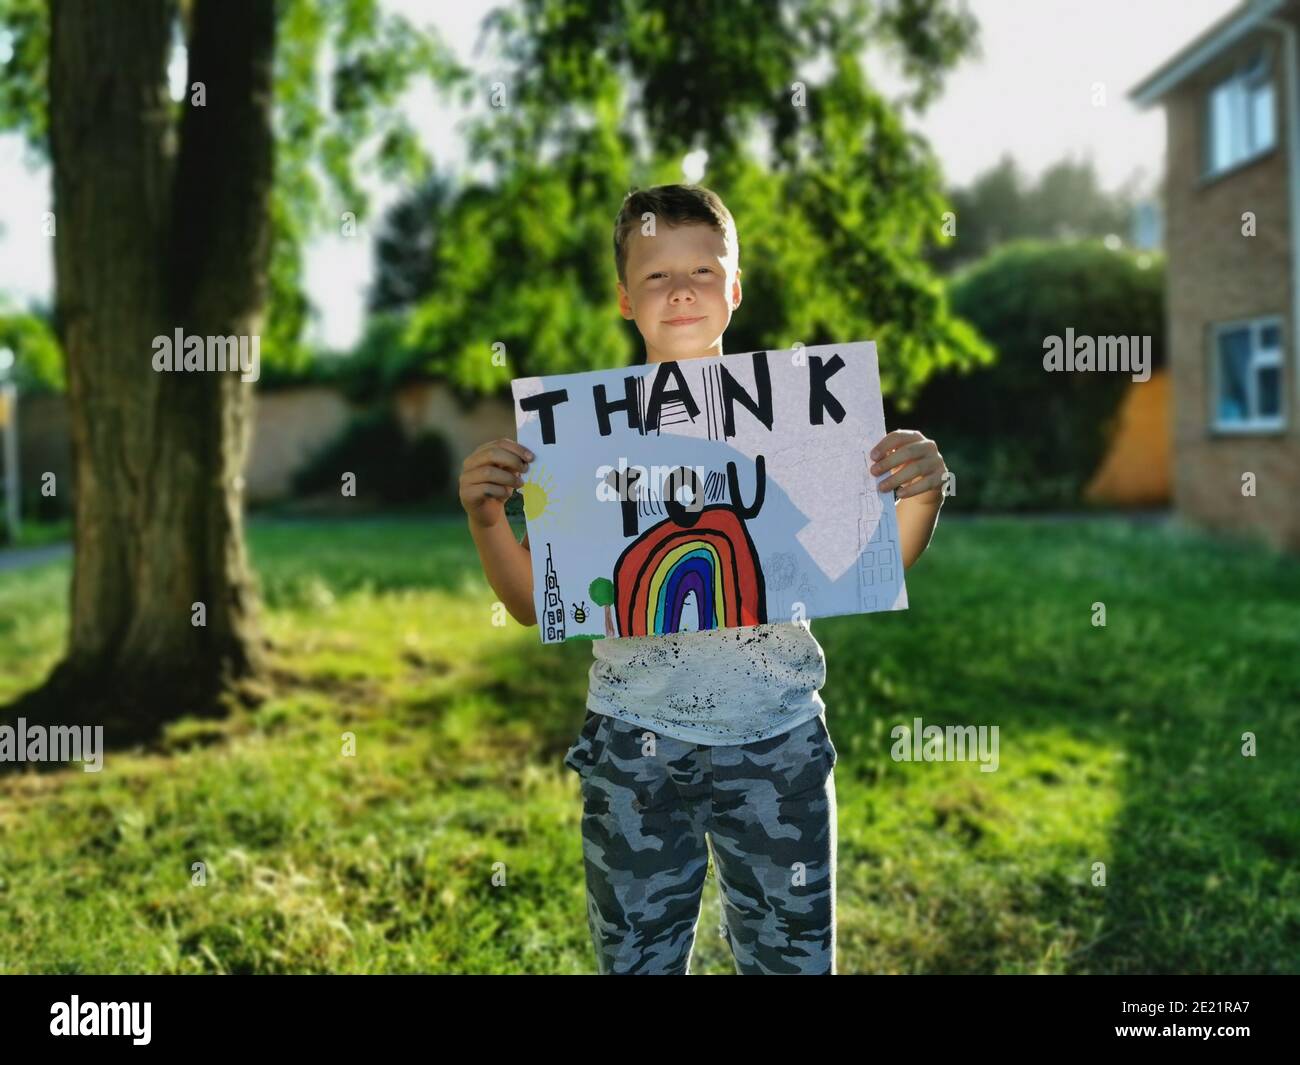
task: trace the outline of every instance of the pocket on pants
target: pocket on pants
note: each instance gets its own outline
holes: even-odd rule
[[[611,719],[609,715],[599,713],[588,709],[583,725],[576,740],[569,748],[564,759],[564,765],[575,771],[584,780],[599,765],[608,744],[608,738]]]

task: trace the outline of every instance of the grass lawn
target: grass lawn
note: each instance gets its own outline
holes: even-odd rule
[[[1300,972],[1300,560],[1176,531],[1106,522],[944,521],[909,581],[910,611],[813,621],[828,660],[827,719],[837,748],[839,969],[843,972],[934,973]],[[253,522],[250,537],[280,666],[300,676],[257,711],[221,723],[181,721],[168,733],[166,754],[107,754],[103,773],[8,774],[0,780],[0,972],[594,972],[586,921],[577,777],[560,763],[582,720],[590,645],[541,646],[535,629],[493,624],[493,600],[462,520],[401,519]],[[39,681],[59,657],[65,629],[69,562],[0,574],[0,704]],[[982,774],[976,762],[893,762],[889,729],[919,716],[928,724],[999,725],[999,771]],[[731,973],[714,880],[708,882],[692,971]],[[1257,757],[1240,754],[1245,731],[1257,736]],[[1093,602],[1106,604],[1107,626],[1093,626]],[[345,734],[355,735],[356,757],[340,756]],[[206,884],[193,884],[195,862],[206,865]],[[1094,863],[1105,863],[1105,886],[1094,883]]]

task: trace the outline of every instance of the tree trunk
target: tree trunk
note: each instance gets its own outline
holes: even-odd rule
[[[231,689],[246,689],[264,669],[256,599],[242,532],[242,475],[247,451],[253,387],[234,372],[155,372],[154,337],[256,335],[267,294],[272,166],[271,117],[274,5],[264,0],[194,0],[189,13],[189,84],[203,82],[207,105],[193,107],[187,90],[178,129],[167,87],[167,65],[178,11],[171,0],[51,0],[50,135],[54,168],[57,322],[67,360],[75,479],[75,556],[68,656],[46,685],[46,696],[57,690],[63,715],[114,721],[123,731],[147,732],[184,713],[213,713]],[[205,625],[195,625],[197,603],[206,611]]]

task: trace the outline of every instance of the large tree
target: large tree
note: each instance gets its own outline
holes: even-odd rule
[[[412,139],[401,119],[375,120],[416,70],[450,76],[451,66],[427,38],[380,16],[375,0],[337,0],[317,6],[301,0],[142,0],[110,4],[98,0],[0,0],[0,24],[10,51],[0,101],[0,125],[23,127],[53,163],[57,333],[66,359],[75,476],[75,523],[71,623],[66,659],[18,709],[111,724],[110,743],[149,734],[165,719],[219,708],[226,694],[256,693],[267,663],[242,527],[242,476],[249,440],[252,385],[233,372],[155,372],[154,337],[267,337],[266,351],[293,346],[304,308],[296,278],[297,252],[307,231],[325,216],[315,170],[326,172],[354,215],[364,215],[365,198],[353,180],[352,153],[369,142],[390,172],[413,159]],[[332,106],[324,113],[316,107],[318,56],[329,29],[333,34]],[[187,67],[183,101],[170,98],[168,68],[182,43]]]
[[[739,223],[745,302],[727,333],[728,351],[873,338],[879,343],[885,391],[905,397],[939,367],[967,365],[990,356],[971,328],[949,311],[943,286],[925,263],[925,248],[944,241],[942,181],[933,151],[908,126],[908,117],[931,103],[947,71],[972,47],[975,23],[955,0],[739,0],[718,4],[573,4],[565,0],[520,0],[490,15],[486,27],[500,57],[496,105],[470,132],[469,144],[484,177],[459,184],[454,196],[405,203],[392,218],[406,228],[420,218],[433,269],[420,270],[391,253],[380,260],[381,292],[403,292],[410,323],[398,359],[444,377],[470,392],[503,390],[514,376],[580,371],[637,360],[640,338],[615,310],[611,232],[614,213],[631,186],[683,180],[683,156],[708,157],[701,181],[720,192]],[[889,100],[870,77],[874,62],[889,55],[902,72],[905,95]]]
[[[175,140],[166,74],[171,41],[168,0],[103,5],[93,0],[53,0],[50,35],[50,146],[54,169],[55,257],[58,331],[67,360],[76,492],[71,636],[57,686],[112,688],[135,704],[194,710],[228,683],[258,675],[262,657],[255,601],[242,533],[240,479],[247,449],[251,391],[236,373],[155,373],[153,337],[259,335],[267,288],[272,167],[271,100],[275,16],[269,3],[197,3],[189,33],[189,81],[202,83],[206,105],[186,107]]]

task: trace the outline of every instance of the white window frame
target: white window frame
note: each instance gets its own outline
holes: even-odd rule
[[[1244,165],[1274,150],[1278,140],[1278,93],[1273,73],[1274,64],[1270,49],[1261,46],[1235,67],[1233,72],[1210,87],[1204,98],[1204,128],[1203,178],[1210,179]],[[1262,90],[1268,93],[1270,113],[1266,128],[1259,128],[1256,122],[1255,99]],[[1216,159],[1216,133],[1228,138],[1233,149],[1227,159],[1221,162]],[[1216,120],[1218,100],[1223,100],[1229,116],[1226,130]]]
[[[1213,324],[1210,331],[1210,426],[1217,433],[1271,433],[1285,430],[1287,426],[1288,408],[1287,352],[1288,348],[1285,319],[1282,315],[1270,315]],[[1249,327],[1251,334],[1251,355],[1246,374],[1247,397],[1249,412],[1245,419],[1234,421],[1220,420],[1221,366],[1220,338],[1226,333],[1239,331]],[[1257,370],[1272,366],[1279,368],[1279,413],[1275,416],[1262,417],[1257,414]],[[1264,350],[1258,343],[1263,330],[1276,327],[1279,337],[1278,348]]]

